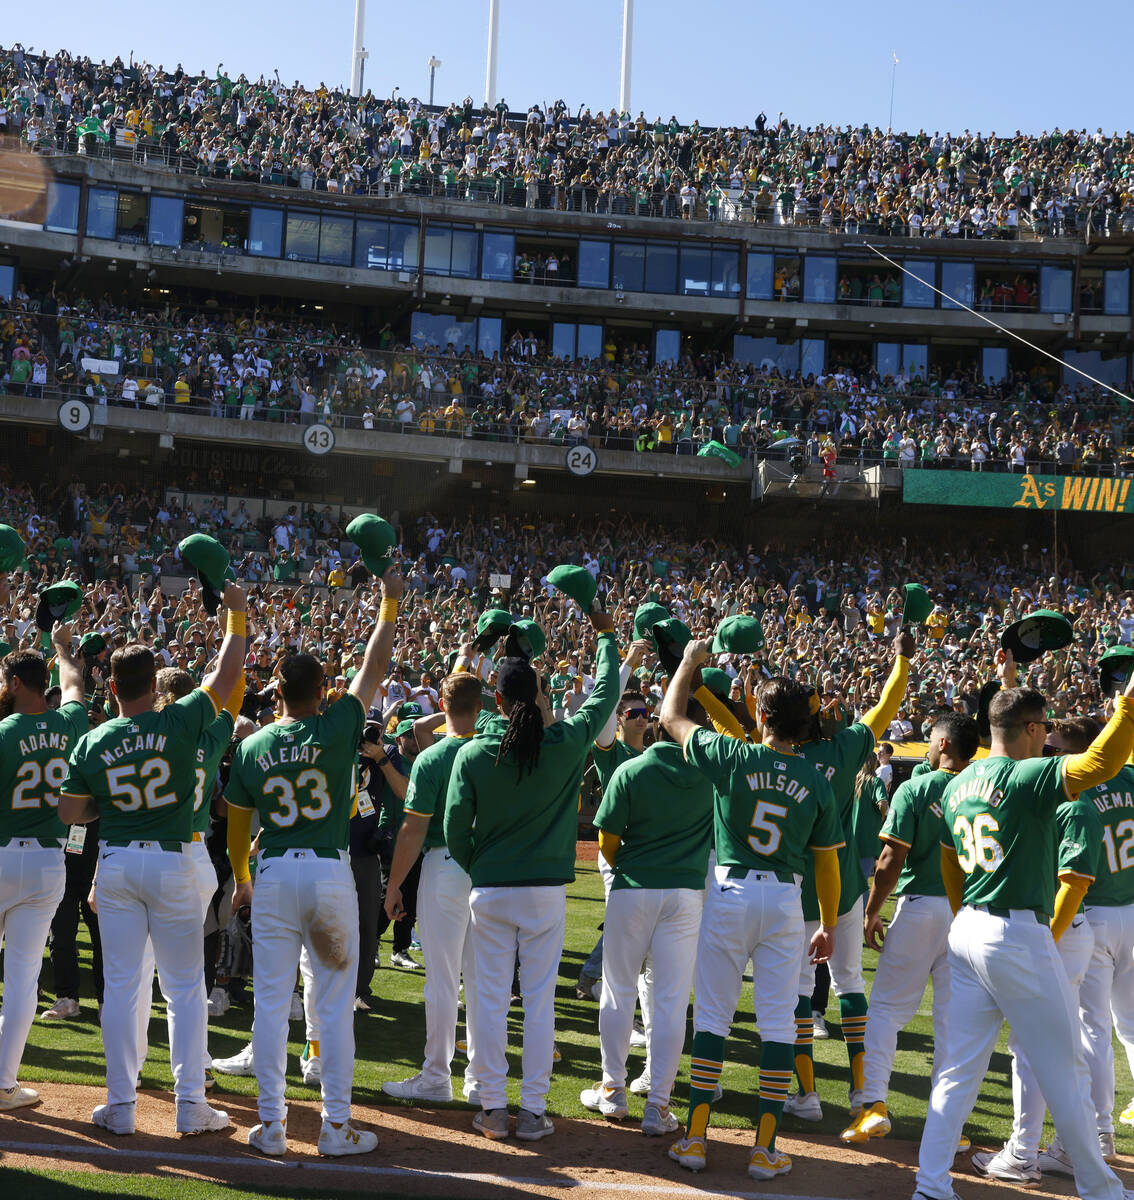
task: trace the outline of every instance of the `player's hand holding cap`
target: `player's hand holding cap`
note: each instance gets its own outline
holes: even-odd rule
[[[650,637],[654,626],[670,617],[669,612],[661,604],[651,601],[646,601],[639,605],[635,613],[633,623],[633,635],[636,640]]]
[[[1047,609],[1041,609],[1027,615],[1005,628],[1001,636],[1001,646],[1006,650],[1010,650],[1016,663],[1031,663],[1046,652],[1060,649],[1070,644],[1073,639],[1071,623],[1060,613]]]
[[[686,646],[692,639],[692,632],[682,621],[671,617],[655,624],[650,631],[662,667],[670,677],[676,672]]]
[[[1116,693],[1124,689],[1134,670],[1134,647],[1116,646],[1110,648],[1101,655],[1098,665],[1100,685],[1103,697],[1109,699]]]
[[[730,694],[733,677],[720,668],[708,667],[702,667],[702,683],[719,699],[727,701]]]
[[[904,626],[924,624],[934,607],[933,602],[924,586],[918,583],[905,583],[903,590],[904,595],[901,624]]]
[[[744,614],[737,614],[726,618],[719,624],[712,643],[712,653],[751,654],[763,648],[764,638],[762,626],[757,618]]]
[[[585,613],[590,613],[597,594],[597,582],[587,568],[575,565],[564,564],[554,567],[548,574],[548,582],[578,603]]]
[[[472,643],[475,650],[480,653],[484,653],[502,637],[507,633],[513,623],[512,614],[506,610],[492,607],[481,614],[477,622],[477,633]]]
[[[196,532],[182,540],[177,547],[181,560],[193,569],[202,586],[202,601],[207,612],[215,616],[223,596],[226,582],[235,580],[235,573],[231,570],[229,555],[224,546],[212,536]]]
[[[26,560],[27,555],[25,542],[19,533],[9,525],[0,524],[0,571],[5,573],[18,570]]]
[[[87,658],[94,658],[106,649],[106,642],[104,636],[95,630],[82,635],[80,639],[80,652]]]
[[[375,514],[366,513],[358,516],[349,523],[345,531],[347,538],[358,547],[363,563],[372,574],[380,578],[389,568],[392,562],[391,552],[397,543],[397,534],[390,523]]]
[[[546,648],[546,637],[543,630],[534,620],[523,618],[510,625],[505,643],[505,657],[520,657],[532,661],[540,656]]]
[[[83,603],[83,593],[80,585],[72,581],[61,581],[46,588],[41,592],[35,618],[38,628],[45,633],[50,633],[56,622],[69,620],[77,614]]]

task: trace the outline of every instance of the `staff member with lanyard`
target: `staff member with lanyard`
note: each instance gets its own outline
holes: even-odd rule
[[[478,1083],[481,1107],[473,1126],[491,1139],[505,1139],[510,1133],[506,1094],[507,1021],[514,959],[518,951],[524,1007],[523,1080],[515,1134],[522,1140],[536,1141],[555,1131],[545,1112],[554,1052],[554,993],[564,938],[566,909],[565,884],[574,880],[578,790],[590,743],[612,713],[618,697],[618,657],[612,617],[594,607],[597,585],[585,568],[564,566],[550,572],[549,581],[581,604],[598,636],[594,691],[573,717],[551,725],[547,700],[527,659],[505,656],[498,664],[496,700],[499,711],[456,757],[447,795],[444,831],[450,854],[471,877],[470,903],[476,1033],[469,1066]]]

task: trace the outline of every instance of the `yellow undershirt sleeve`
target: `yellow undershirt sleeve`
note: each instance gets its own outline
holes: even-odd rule
[[[240,884],[248,882],[250,878],[249,855],[251,844],[251,825],[253,810],[238,808],[228,805],[227,843],[230,862],[236,883]]]
[[[836,925],[838,917],[838,909],[841,887],[841,880],[837,848],[812,848],[815,865],[815,883],[821,923],[830,929]]]
[[[941,872],[947,898],[955,915],[962,907],[965,876],[960,866],[957,854],[954,848],[942,845],[941,850]]]
[[[1070,925],[1084,898],[1091,882],[1088,878],[1068,872],[1059,874],[1060,884],[1055,900],[1054,915],[1050,923],[1054,939],[1057,943]]]
[[[881,696],[876,706],[864,715],[862,722],[872,730],[876,741],[882,738],[887,728],[896,716],[904,698],[908,679],[909,659],[902,655],[898,655],[883,689]]]
[[[600,853],[613,869],[615,858],[621,843],[620,836],[600,829],[598,835]]]
[[[737,718],[719,698],[703,684],[694,694],[694,698],[703,706],[717,733],[741,740],[747,740],[745,732]]]
[[[1074,795],[1113,778],[1129,758],[1134,747],[1134,702],[1124,697],[1118,697],[1115,702],[1115,713],[1099,736],[1083,753],[1062,757],[1064,785],[1068,793]]]
[[[239,717],[246,689],[246,680],[244,672],[241,668],[237,682],[224,705],[224,709],[233,717],[234,721]]]

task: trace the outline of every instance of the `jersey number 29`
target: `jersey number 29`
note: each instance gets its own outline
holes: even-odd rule
[[[54,808],[58,805],[58,793],[68,774],[67,762],[61,758],[52,758],[42,765],[34,760],[25,761],[16,772],[16,785],[12,793],[12,810],[38,809],[43,802]],[[45,783],[46,790],[41,791]]]

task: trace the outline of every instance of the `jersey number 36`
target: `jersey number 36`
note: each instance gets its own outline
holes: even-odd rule
[[[953,823],[953,835],[961,840],[962,849],[958,856],[958,862],[965,874],[970,874],[978,867],[986,872],[992,872],[1003,859],[1003,849],[994,836],[999,830],[998,822],[990,813],[980,813],[970,822],[966,816],[959,815]]]

